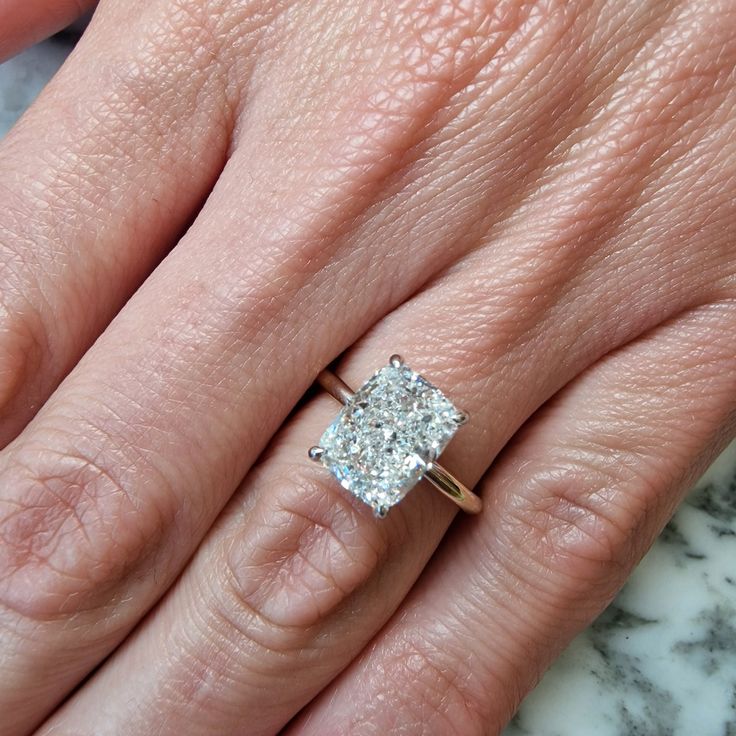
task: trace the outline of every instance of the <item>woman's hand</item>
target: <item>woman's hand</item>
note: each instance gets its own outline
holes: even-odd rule
[[[105,0],[70,60],[0,147],[0,434],[7,445],[0,455],[0,734],[52,734],[274,734],[314,699],[288,733],[484,734],[498,731],[559,650],[606,605],[668,518],[683,491],[733,433],[736,404],[736,117],[736,0],[701,2],[570,0],[310,0]],[[381,522],[305,457],[337,409],[322,395],[290,414],[321,368],[347,350],[341,373],[356,385],[398,351],[472,416],[442,460],[486,500],[481,517],[460,519],[443,541],[455,509],[436,492],[419,487]]]

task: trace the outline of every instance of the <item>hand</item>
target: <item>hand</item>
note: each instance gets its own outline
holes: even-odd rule
[[[735,128],[736,3],[428,0],[347,2],[106,0],[71,59],[0,148],[0,348],[0,432],[7,445],[0,455],[0,733],[38,733],[274,734],[292,720],[288,733],[484,734],[498,731],[559,650],[606,605],[671,514],[683,491],[733,433],[736,404]],[[454,519],[451,504],[429,489],[417,488],[381,522],[305,458],[338,407],[320,394],[290,414],[321,368],[344,352],[340,373],[356,386],[395,351],[435,382],[472,417],[442,459],[486,501],[481,517]]]

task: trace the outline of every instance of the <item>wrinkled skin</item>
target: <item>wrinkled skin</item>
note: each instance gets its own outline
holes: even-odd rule
[[[736,0],[103,0],[76,52],[0,147],[0,734],[108,734],[427,734],[467,736],[497,733],[561,648],[608,603],[671,514],[683,491],[733,434],[736,403],[736,77]],[[318,394],[293,410],[322,367],[344,353],[338,369],[351,384],[359,384],[394,351],[440,386],[472,417],[442,458],[486,500],[481,516],[460,518],[442,496],[420,485],[381,522],[304,455],[337,410],[332,399]],[[0,2],[0,53],[9,54],[77,14],[84,3]]]

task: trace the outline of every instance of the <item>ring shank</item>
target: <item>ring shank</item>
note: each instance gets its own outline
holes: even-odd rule
[[[482,507],[481,499],[439,464],[434,462],[424,475],[425,479],[467,513],[476,514],[480,512]],[[351,388],[341,379],[329,370],[324,370],[317,376],[317,382],[325,391],[342,404],[348,403],[354,394]]]
[[[427,471],[424,477],[429,481],[442,493],[456,504],[464,511],[471,514],[476,514],[480,512],[482,508],[482,504],[481,499],[440,465],[433,463],[432,467]]]

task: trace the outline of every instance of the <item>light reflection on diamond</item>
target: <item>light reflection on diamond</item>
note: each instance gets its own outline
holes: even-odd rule
[[[458,428],[459,412],[442,392],[408,367],[390,365],[381,369],[362,386],[323,434],[319,445],[325,450],[320,460],[333,474],[343,487],[375,509],[389,507],[401,500],[426,472],[429,464],[442,452]]]

